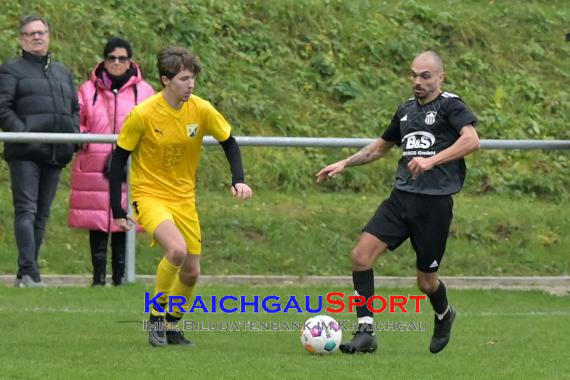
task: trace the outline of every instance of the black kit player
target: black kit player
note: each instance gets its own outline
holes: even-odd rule
[[[452,326],[456,313],[447,300],[446,289],[437,272],[440,267],[445,250],[452,217],[453,195],[461,190],[466,174],[466,167],[463,157],[478,149],[480,145],[476,128],[477,118],[458,96],[441,90],[445,75],[441,58],[434,51],[425,51],[415,57],[411,65],[410,76],[414,96],[399,106],[388,127],[382,136],[352,156],[327,166],[317,173],[317,183],[323,182],[349,167],[369,163],[385,156],[394,145],[401,146],[403,155],[398,163],[394,188],[387,200],[383,201],[372,218],[364,228],[359,240],[351,253],[353,282],[356,295],[362,296],[367,300],[374,295],[374,282],[373,265],[378,258],[388,250],[394,250],[409,238],[416,253],[417,281],[419,289],[427,295],[435,311],[434,330],[429,349],[433,353],[439,352],[446,347],[450,339]],[[373,313],[365,306],[357,306],[358,328],[351,341],[340,345],[342,353],[373,352],[378,348],[373,326]]]

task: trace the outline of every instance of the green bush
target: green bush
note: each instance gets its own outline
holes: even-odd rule
[[[168,1],[102,0],[98,2],[78,2],[67,0],[39,0],[32,2],[4,0],[0,5],[0,62],[18,54],[18,20],[22,14],[39,13],[51,22],[52,52],[71,68],[79,85],[98,61],[106,38],[121,34],[133,42],[136,57],[146,78],[158,89],[155,55],[160,48],[173,44],[189,47],[201,57],[205,68],[195,93],[212,101],[232,123],[237,135],[287,136],[373,137],[380,135],[399,103],[411,95],[406,78],[410,61],[421,49],[432,48],[440,52],[446,64],[446,89],[460,94],[480,118],[479,133],[484,139],[569,139],[570,97],[566,89],[570,79],[569,44],[563,41],[570,19],[565,0],[514,2],[439,0],[428,2],[391,0],[382,2],[326,0],[234,1],[226,0]],[[472,171],[467,190],[478,192],[492,191],[513,192],[558,199],[567,198],[569,162],[566,152],[542,152],[495,151],[482,153],[469,161]],[[352,152],[320,149],[254,149],[246,149],[246,170],[258,188],[270,190],[306,189],[312,185],[311,176],[323,165]],[[330,189],[370,190],[390,182],[395,163],[391,162],[359,169],[330,185]],[[228,178],[216,173],[226,169],[224,159],[206,157],[199,175],[204,188],[219,188]]]

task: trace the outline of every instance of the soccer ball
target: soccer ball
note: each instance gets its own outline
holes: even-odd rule
[[[301,343],[308,352],[315,354],[328,354],[334,352],[340,344],[342,337],[342,331],[336,320],[326,315],[317,315],[307,320],[301,332]]]

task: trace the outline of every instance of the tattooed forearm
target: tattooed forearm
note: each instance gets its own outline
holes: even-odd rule
[[[365,164],[376,160],[386,155],[389,150],[391,149],[394,144],[393,142],[387,142],[380,138],[368,145],[363,148],[355,154],[349,157],[345,161],[345,167],[354,166]]]
[[[355,154],[349,157],[346,162],[346,166],[355,166],[364,164],[375,160],[380,157],[378,149],[376,142],[373,142],[362,149]]]

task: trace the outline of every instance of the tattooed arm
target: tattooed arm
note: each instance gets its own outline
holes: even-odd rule
[[[374,161],[385,156],[388,152],[395,144],[395,142],[387,141],[381,138],[379,138],[353,155],[345,159],[329,165],[319,171],[316,175],[318,184],[329,178],[341,172],[347,167],[361,165]]]
[[[382,138],[378,138],[378,139],[363,148],[359,151],[353,155],[344,160],[344,167],[356,166],[368,163],[376,160],[380,158],[385,156],[395,143],[383,140]]]

